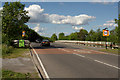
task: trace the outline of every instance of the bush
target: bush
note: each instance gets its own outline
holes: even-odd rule
[[[2,44],[2,54],[5,55],[11,53],[13,51],[13,47],[11,46],[7,46],[6,44]]]

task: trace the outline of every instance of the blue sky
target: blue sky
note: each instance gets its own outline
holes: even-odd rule
[[[116,25],[115,25],[113,20],[118,17],[118,4],[117,2],[111,3],[102,4],[104,3],[85,2],[21,2],[26,5],[26,10],[28,10],[31,12],[29,13],[35,14],[36,12],[36,15],[28,15],[32,16],[31,20],[27,24],[29,27],[33,29],[40,34],[40,35],[50,37],[53,33],[60,34],[58,33],[63,32],[67,35],[73,32],[79,31],[81,29],[86,29],[88,31],[92,30],[90,29],[97,30],[98,28],[102,29],[106,27],[108,27],[109,30],[114,29]],[[68,14],[70,17],[69,19],[70,21],[66,23],[62,22],[61,19],[64,20],[64,19],[60,17],[63,16],[64,18],[68,18]],[[33,9],[36,7],[31,5],[35,5],[40,6],[40,9],[36,8],[39,9],[35,12],[32,12],[31,8]],[[50,19],[55,16],[57,15],[58,16],[54,18],[58,18],[55,25],[53,22],[55,20],[57,19]],[[81,24],[78,24],[79,21],[77,22],[73,21],[73,22],[71,21],[72,19],[75,20],[80,20]],[[45,17],[49,17],[50,21],[49,21],[42,19],[43,18],[47,18]],[[48,16],[43,17],[44,14],[47,14]],[[80,18],[79,19],[75,17],[76,16],[80,16]],[[38,18],[34,18],[37,14]],[[81,17],[81,15],[83,16],[84,14],[84,17]],[[58,22],[61,22],[61,23],[58,24]],[[41,18],[41,19],[39,21],[39,18]],[[41,13],[43,15],[41,16]],[[74,22],[74,24],[72,23]],[[56,15],[53,15],[54,14]]]

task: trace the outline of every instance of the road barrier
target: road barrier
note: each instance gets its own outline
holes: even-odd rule
[[[92,42],[94,41],[82,41],[68,40],[58,40],[54,42],[56,42],[69,43],[71,43],[81,45],[91,46],[96,47],[104,47],[108,46],[106,47],[114,49],[120,47],[116,44],[111,43],[113,42],[106,42],[102,41],[104,42],[96,41]],[[106,44],[107,44],[108,45],[106,45]]]

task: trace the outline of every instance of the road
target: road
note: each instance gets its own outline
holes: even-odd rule
[[[51,46],[49,47],[40,47],[38,43],[33,43],[31,44],[34,50],[38,56],[42,63],[46,73],[45,74],[50,78],[118,78],[118,71],[120,68],[118,66],[118,56],[113,54],[97,51],[91,49],[87,49],[81,46],[80,46],[69,44],[61,43],[57,42],[55,43],[51,43]]]

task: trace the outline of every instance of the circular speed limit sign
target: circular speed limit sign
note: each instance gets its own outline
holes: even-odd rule
[[[103,30],[103,36],[109,36],[109,30]]]

